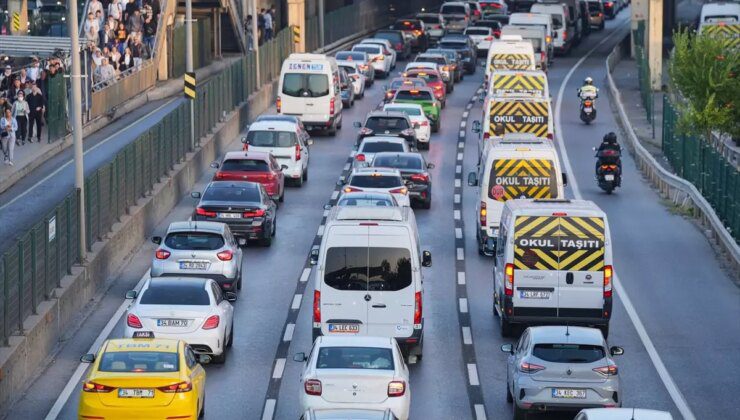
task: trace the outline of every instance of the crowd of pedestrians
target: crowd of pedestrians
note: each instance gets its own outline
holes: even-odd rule
[[[257,21],[258,43],[260,45],[272,39],[277,32],[277,20],[276,22],[277,13],[274,5],[268,9],[262,8],[257,16]],[[247,16],[245,23],[245,31],[246,31],[249,48],[251,50],[254,44],[253,31],[254,19],[251,14]]]
[[[134,71],[140,67],[143,61],[151,58],[161,9],[159,0],[90,0],[88,3],[87,16],[83,25],[84,35],[88,42],[88,50],[91,56],[93,81],[96,87],[102,87],[115,80],[123,73]]]

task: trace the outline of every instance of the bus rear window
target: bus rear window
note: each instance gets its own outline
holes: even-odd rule
[[[293,97],[322,97],[329,95],[329,80],[327,74],[292,73],[285,73],[283,80],[282,94]]]

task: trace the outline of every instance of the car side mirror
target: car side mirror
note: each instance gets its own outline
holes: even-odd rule
[[[241,139],[241,143],[243,144],[247,144],[248,142],[246,135],[245,137],[242,137]]]
[[[306,142],[306,143],[308,146],[312,146],[314,143],[313,139],[308,139]]]
[[[323,208],[325,209],[323,210],[330,210],[332,207],[332,205],[327,203],[328,204],[324,204]]]
[[[514,349],[512,344],[503,344],[501,347],[501,351],[506,353],[513,354],[514,354]]]
[[[216,169],[220,167],[220,164],[218,162],[214,162],[210,164],[211,169],[212,168],[216,168]]]
[[[481,125],[480,121],[476,120],[474,120],[472,126],[472,131],[475,133],[480,133],[481,131]]]
[[[304,352],[301,352],[294,354],[293,359],[296,362],[305,362],[307,361],[307,357]]]
[[[158,236],[153,236],[151,239],[151,241],[155,244],[161,244],[162,240],[162,237]]]
[[[432,255],[430,251],[426,250],[422,252],[422,266],[425,267],[431,267],[432,265]]]
[[[624,350],[622,347],[616,346],[612,346],[610,349],[610,354],[613,356],[620,356],[624,354]]]
[[[198,363],[203,364],[207,364],[211,362],[212,361],[212,357],[210,355],[204,354],[199,354],[197,355],[198,361]]]
[[[341,178],[337,181],[336,185],[340,187],[344,186],[345,184],[344,178]]]
[[[200,199],[201,197],[201,193],[199,192],[191,192],[191,197],[195,199]]]
[[[86,354],[80,357],[80,361],[83,363],[92,363],[94,362],[96,358],[95,354],[89,353],[90,354]]]
[[[355,121],[354,123],[353,121],[353,127],[357,128],[361,128],[362,126],[360,122],[359,121]]]
[[[563,173],[561,174],[562,178],[562,182],[564,186],[567,186],[568,184],[568,178],[566,173]]]
[[[136,299],[138,295],[138,292],[135,290],[130,290],[125,293],[125,298],[128,299]]]
[[[432,163],[427,163],[427,169],[434,169],[435,167],[436,166]]]
[[[247,239],[242,237],[241,237],[237,239],[237,242],[239,246],[246,246],[247,244]]]
[[[287,170],[289,167],[286,165],[281,165],[281,169],[283,170]]]
[[[237,298],[237,294],[233,292],[226,291],[225,293],[224,291],[224,298],[229,302],[236,302]]]
[[[474,172],[470,172],[468,175],[468,181],[467,181],[469,186],[477,186],[478,184],[477,174]]]
[[[319,248],[318,246],[314,246],[311,250],[310,255],[310,264],[315,266],[318,262],[319,256]]]

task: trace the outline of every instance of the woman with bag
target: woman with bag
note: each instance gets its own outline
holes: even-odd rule
[[[27,136],[28,116],[30,112],[30,108],[25,99],[25,95],[23,91],[19,91],[17,94],[17,98],[12,107],[12,116],[16,119],[17,125],[16,141],[21,143],[17,145],[25,144],[26,136]]]
[[[0,118],[0,144],[4,157],[4,163],[13,167],[13,159],[15,143],[15,132],[18,128],[16,120],[12,116],[11,110],[6,109],[2,118]]]

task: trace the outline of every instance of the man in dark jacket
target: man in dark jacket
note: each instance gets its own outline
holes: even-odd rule
[[[32,142],[34,135],[34,125],[36,128],[36,141],[40,143],[41,139],[42,123],[42,117],[44,113],[46,105],[44,96],[38,86],[34,85],[32,88],[31,93],[26,99],[28,103],[30,112],[28,126],[29,127],[28,136],[29,142]]]

